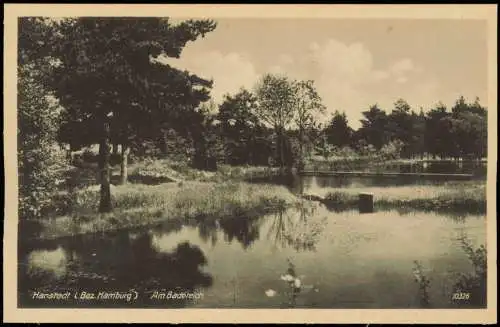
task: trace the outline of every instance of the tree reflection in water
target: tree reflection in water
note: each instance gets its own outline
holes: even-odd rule
[[[319,204],[309,201],[303,201],[293,208],[278,211],[274,214],[274,218],[268,232],[267,236],[268,240],[274,240],[275,245],[283,247],[291,247],[298,252],[301,251],[315,251],[315,247],[320,235],[326,224],[326,217],[319,219],[316,213]]]
[[[206,243],[210,242],[213,248],[217,243],[218,239],[217,233],[218,231],[218,226],[215,220],[205,220],[207,221],[200,222],[198,225],[198,231],[200,239],[204,241]]]
[[[225,241],[230,243],[236,240],[242,245],[243,249],[248,249],[253,243],[259,239],[260,235],[260,229],[263,221],[263,217],[250,217],[241,216],[224,219],[208,219],[199,223],[197,227],[200,238],[205,242],[211,242],[212,246],[215,246],[218,240],[217,232],[223,232]]]
[[[235,217],[237,218],[221,220],[220,223],[220,227],[223,231],[228,242],[232,242],[234,238],[241,244],[244,249],[246,249],[260,237],[259,231],[261,218],[257,218]]]
[[[25,256],[20,265],[20,305],[27,307],[39,306],[52,307],[72,306],[83,307],[183,307],[193,300],[185,299],[150,299],[154,291],[163,292],[173,291],[182,292],[193,292],[198,289],[212,286],[212,277],[201,269],[207,262],[206,258],[200,248],[187,242],[180,243],[173,251],[166,253],[158,252],[153,246],[151,233],[143,233],[130,237],[129,233],[117,233],[116,235],[104,237],[91,236],[66,239],[59,242],[60,247],[64,250],[66,266],[64,274],[56,277],[50,270],[30,266],[29,258]],[[79,301],[72,299],[65,301],[49,301],[33,300],[31,296],[33,291],[50,292],[58,291],[87,292],[116,291],[125,292],[133,289],[139,293],[138,299],[129,303],[122,301]]]

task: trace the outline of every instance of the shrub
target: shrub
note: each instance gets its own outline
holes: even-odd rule
[[[484,245],[474,248],[470,241],[466,237],[461,237],[459,240],[463,249],[467,255],[469,260],[471,263],[473,268],[471,272],[460,274],[455,286],[454,293],[468,293],[469,295],[468,301],[463,304],[482,307],[486,306],[487,278],[487,251]]]
[[[421,263],[417,261],[414,261],[414,265],[413,272],[415,282],[418,284],[419,292],[419,299],[421,307],[427,308],[430,307],[430,301],[429,292],[430,284],[430,280],[425,274],[422,267]]]
[[[56,134],[59,123],[59,111],[55,100],[50,97],[43,84],[36,77],[35,67],[26,65],[19,68],[18,121],[18,146],[19,198],[19,219],[36,219],[41,217],[44,211],[49,205],[66,166],[66,154],[56,144]]]
[[[87,162],[92,163],[98,162],[98,155],[93,152],[89,149],[85,149],[82,153],[82,157],[83,161]]]
[[[399,140],[395,140],[388,143],[383,146],[380,150],[380,156],[384,159],[388,160],[392,160],[399,159],[403,148],[404,144],[403,142]]]

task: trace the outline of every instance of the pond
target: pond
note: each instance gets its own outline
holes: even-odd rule
[[[238,218],[202,222],[168,223],[152,228],[66,238],[20,245],[19,270],[19,306],[24,307],[127,307],[270,308],[303,307],[312,308],[417,308],[421,307],[419,291],[413,271],[416,260],[420,263],[425,276],[430,279],[429,298],[431,308],[456,307],[450,298],[459,273],[472,271],[472,267],[458,240],[464,235],[476,245],[485,243],[486,232],[484,216],[457,217],[417,212],[403,213],[391,211],[360,214],[356,211],[334,212],[315,202],[304,201],[302,205],[254,219]],[[34,297],[34,292],[42,293],[59,292],[69,294],[67,299],[59,300]],[[294,276],[300,280],[300,287],[294,290],[286,280],[293,264]],[[135,290],[133,299],[123,297],[110,300],[106,295]],[[191,294],[191,298],[175,299],[164,298],[169,291],[173,294]],[[81,299],[82,292],[89,294],[105,294],[96,300]]]
[[[412,186],[441,185],[449,183],[463,184],[472,183],[483,183],[487,180],[484,178],[480,178],[468,181],[455,180],[448,178],[424,178],[417,176],[325,176],[318,176],[293,174],[293,175],[277,176],[262,178],[256,178],[247,180],[252,183],[271,183],[285,186],[291,191],[296,194],[309,193],[323,193],[323,190],[331,188],[350,188],[379,187],[389,187]]]
[[[282,176],[275,176],[271,178],[256,178],[249,181],[259,183],[270,183],[285,185],[297,194],[306,191],[313,191],[318,188],[362,187],[382,187],[405,186],[439,185],[450,182],[486,181],[487,168],[485,163],[477,162],[459,162],[439,161],[437,162],[397,163],[391,163],[381,166],[360,168],[359,171],[386,173],[420,173],[443,174],[443,176],[396,175],[362,176],[345,175],[341,176],[298,175]],[[468,178],[448,176],[446,174],[472,174]],[[333,167],[332,171],[337,171]]]
[[[340,171],[344,172],[349,171],[372,172],[377,172],[381,173],[385,172],[396,173],[422,173],[445,174],[469,174],[480,178],[486,176],[487,169],[487,165],[486,161],[470,161],[436,160],[426,160],[410,162],[397,162],[392,161],[384,162],[375,162],[363,161],[357,162],[340,160],[334,162],[312,163],[305,170],[334,171]]]

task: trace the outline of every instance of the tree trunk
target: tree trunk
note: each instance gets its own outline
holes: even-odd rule
[[[252,140],[249,142],[251,146],[250,150],[247,146],[248,152],[248,164],[252,166],[254,165],[254,157],[255,141],[254,139],[250,139]]]
[[[166,157],[168,154],[168,136],[166,132],[164,132],[163,135],[163,153]]]
[[[299,171],[303,170],[303,165],[304,160],[303,155],[304,157],[303,150],[304,145],[303,136],[303,132],[302,128],[300,128],[299,135],[299,156],[298,167]]]
[[[120,184],[123,185],[127,183],[128,175],[128,160],[129,148],[126,144],[122,144],[121,153],[121,161],[120,180]]]
[[[103,136],[101,140],[99,149],[100,159],[100,170],[101,174],[100,179],[101,186],[100,191],[100,199],[99,212],[101,213],[110,212],[112,209],[111,203],[110,180],[110,150],[109,137],[110,131],[109,122],[105,121],[104,126],[104,131]]]
[[[114,143],[113,146],[113,155],[117,155],[118,153],[118,143]]]
[[[284,139],[282,130],[280,128],[279,137],[279,141],[280,147],[279,145],[280,151],[279,150],[280,159],[280,167],[283,169],[285,165],[284,146]]]
[[[71,149],[67,149],[66,152],[66,158],[69,164],[71,165],[72,163],[72,158]]]

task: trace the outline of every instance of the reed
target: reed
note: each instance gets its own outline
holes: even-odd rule
[[[369,192],[374,194],[375,204],[375,208],[382,209],[408,209],[422,211],[457,212],[475,214],[486,214],[486,187],[485,183],[473,182],[475,183],[465,182],[463,183],[453,183],[441,185],[389,187],[359,188],[331,189],[327,191],[321,201],[333,208],[338,207],[343,209],[357,206],[358,202],[358,194],[364,192]]]
[[[204,182],[185,182],[181,183],[171,183],[151,186],[147,185],[131,184],[112,188],[113,213],[98,214],[99,192],[96,188],[90,188],[78,191],[68,196],[65,215],[50,218],[42,222],[43,227],[39,238],[51,238],[88,233],[94,233],[133,227],[150,225],[170,220],[209,219],[213,218],[226,219],[230,218],[237,219],[246,216],[262,215],[295,203],[299,200],[284,187],[273,185],[257,185],[241,182],[212,183]]]

